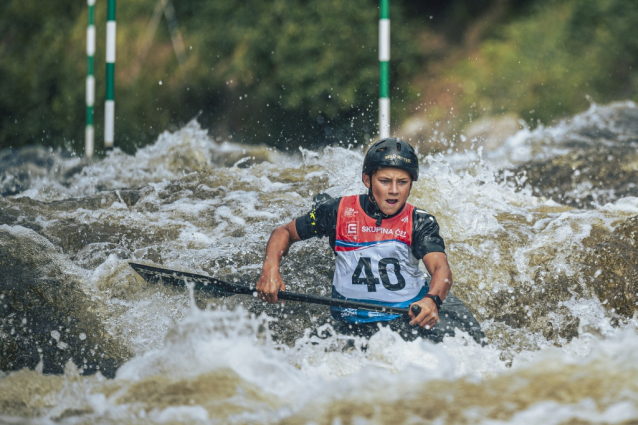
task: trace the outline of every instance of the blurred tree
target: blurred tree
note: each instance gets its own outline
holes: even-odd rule
[[[0,147],[19,146],[30,143],[51,144],[75,136],[84,118],[84,102],[75,102],[79,98],[84,98],[84,84],[76,79],[86,65],[86,60],[82,60],[83,44],[74,46],[82,41],[73,30],[83,9],[83,3],[71,1],[57,2],[42,2],[35,0],[6,0],[0,3]]]
[[[148,44],[148,27],[159,0],[138,0],[118,3],[116,82],[116,144],[129,152],[156,139],[158,132],[178,127],[195,117],[214,134],[288,148],[375,138],[377,126],[378,66],[378,0],[276,0],[270,1],[188,0],[175,3],[176,14],[186,47],[185,63],[178,65],[164,18]],[[546,122],[588,107],[589,97],[598,102],[637,97],[638,3],[621,0],[453,0],[446,2],[391,1],[392,37],[391,87],[393,124],[397,124],[411,112],[409,105],[420,91],[419,101],[441,120],[450,115],[473,116],[515,111],[531,123]],[[86,5],[75,1],[6,0],[0,3],[0,148],[36,143],[83,150],[84,104]],[[105,2],[96,3],[97,43],[96,64],[96,146],[99,150],[103,126]]]
[[[116,78],[116,145],[130,151],[153,140],[159,132],[182,124],[201,113],[198,120],[218,133],[235,134],[245,140],[289,147],[372,136],[376,130],[376,102],[378,87],[377,42],[378,3],[374,0],[328,1],[321,0],[231,1],[192,0],[176,3],[176,14],[185,40],[187,56],[184,66],[178,66],[165,24],[160,25],[144,61],[139,60],[156,0],[118,3]],[[16,147],[31,143],[72,146],[81,152],[83,146],[86,6],[66,0],[43,4],[34,0],[6,0],[0,7],[0,147]],[[394,94],[406,97],[410,80],[418,71],[419,47],[412,37],[416,29],[403,14],[400,3],[393,3],[393,47],[392,78]],[[96,142],[98,150],[102,133],[104,86],[104,2],[98,2],[96,10],[97,47],[95,68],[96,82]]]
[[[378,4],[370,0],[337,1],[295,0],[220,2],[194,1],[180,3],[178,10],[183,16],[191,16],[189,25],[192,43],[197,44],[200,64],[207,64],[206,83],[218,94],[217,101],[223,103],[224,117],[212,118],[218,122],[222,120],[230,132],[241,132],[247,137],[279,146],[293,146],[360,137],[365,133],[373,134],[376,129],[376,100],[378,96],[378,62],[377,55],[378,33]],[[411,38],[415,29],[404,17],[399,5],[392,8],[393,28],[393,85],[404,88],[418,71],[418,44]]]
[[[474,116],[512,111],[518,113],[534,126],[539,122],[548,123],[558,118],[588,108],[590,101],[604,102],[637,97],[638,35],[635,30],[638,26],[638,3],[621,0],[555,0],[536,4],[529,14],[499,28],[493,37],[482,43],[479,49],[457,65],[449,77],[461,83],[463,95],[460,102],[465,112]]]

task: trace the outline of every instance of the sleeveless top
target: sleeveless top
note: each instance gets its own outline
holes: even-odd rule
[[[402,211],[394,217],[383,220],[381,226],[376,226],[376,220],[365,213],[357,195],[343,197],[339,205],[337,220],[335,245],[336,263],[332,292],[333,298],[342,298],[388,306],[407,307],[412,303],[421,299],[427,293],[426,276],[418,267],[419,261],[413,254],[411,248],[413,225],[412,221],[414,206],[406,203]],[[336,307],[331,307],[332,316],[336,319],[350,323],[363,323],[394,320],[400,315],[386,313]]]

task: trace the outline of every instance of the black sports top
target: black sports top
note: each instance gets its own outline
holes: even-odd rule
[[[312,210],[306,214],[296,219],[296,229],[299,237],[303,240],[315,237],[328,237],[330,245],[334,252],[335,246],[337,219],[339,204],[342,198],[330,198],[326,195],[322,194],[315,197],[316,202]],[[445,244],[439,233],[439,226],[435,217],[415,207],[413,215],[412,252],[417,259],[421,259],[430,252],[440,252],[445,253]],[[377,208],[369,199],[367,194],[361,194],[359,200],[362,207],[368,216],[377,218],[378,214]],[[401,208],[395,215],[402,212]]]

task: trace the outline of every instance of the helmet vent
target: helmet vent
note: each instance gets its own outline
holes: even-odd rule
[[[381,152],[387,150],[387,147],[384,146],[384,147],[379,148],[375,151],[377,152]]]
[[[397,151],[401,151],[401,144],[399,143],[395,144],[397,145]]]

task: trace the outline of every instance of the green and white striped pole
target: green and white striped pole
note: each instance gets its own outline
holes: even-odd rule
[[[389,72],[390,50],[390,30],[389,7],[389,0],[380,0],[379,40],[380,85],[379,108],[379,131],[381,140],[390,136],[390,110],[389,87]]]
[[[105,112],[105,119],[104,142],[106,149],[113,148],[114,140],[114,122],[115,120],[114,85],[115,56],[116,48],[115,44],[116,40],[116,0],[107,0],[107,7],[106,50],[106,89]]]
[[[86,90],[86,117],[85,140],[85,156],[91,158],[94,152],[94,138],[93,115],[95,96],[94,60],[96,35],[94,21],[94,8],[95,0],[87,0],[88,8],[87,44],[87,67]]]

